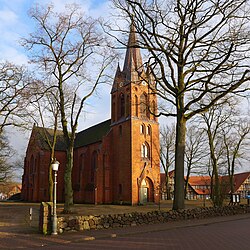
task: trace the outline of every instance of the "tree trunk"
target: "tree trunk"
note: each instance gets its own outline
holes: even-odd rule
[[[185,182],[185,186],[184,195],[185,199],[187,199],[187,195],[188,185],[189,178],[191,170],[191,164],[192,163],[188,162],[187,174]]]
[[[167,200],[170,200],[171,199],[170,194],[169,178],[168,173],[168,168],[166,168],[165,173],[165,183],[167,198]]]
[[[67,150],[67,159],[65,171],[64,176],[64,183],[65,189],[64,187],[65,193],[64,213],[69,213],[71,212],[71,208],[73,205],[73,193],[72,184],[72,180],[71,175],[72,177],[73,159],[73,145],[71,142]]]
[[[52,173],[53,175],[52,170],[52,166],[50,161],[49,170],[49,201],[52,202],[53,202],[53,178]]]
[[[231,173],[229,177],[230,179],[230,186],[231,194],[235,193],[234,192],[234,173],[232,173],[232,175]]]
[[[212,183],[213,181],[212,198],[214,206],[218,207],[222,206],[223,202],[223,198],[221,192],[221,185],[219,177],[218,170],[217,158],[215,154],[214,142],[213,137],[209,128],[207,132],[208,134],[209,143],[210,151],[210,155],[212,164],[213,174]]]
[[[184,116],[184,113],[180,112],[177,116],[176,133],[176,141],[175,168],[175,175],[174,192],[174,196],[173,209],[176,210],[180,209],[184,209],[184,156],[185,150],[186,130],[186,120]]]

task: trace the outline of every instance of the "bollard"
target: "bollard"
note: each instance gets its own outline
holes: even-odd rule
[[[32,208],[29,208],[29,218],[31,222],[32,220]]]

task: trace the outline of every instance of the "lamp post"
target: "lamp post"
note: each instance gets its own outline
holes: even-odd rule
[[[52,233],[53,235],[57,235],[57,221],[56,204],[56,193],[57,177],[57,173],[59,166],[60,163],[55,159],[54,159],[51,165],[52,167],[53,172],[54,170],[54,186],[53,203],[53,214],[52,229]]]

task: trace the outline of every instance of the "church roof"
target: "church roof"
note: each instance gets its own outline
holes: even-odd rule
[[[84,130],[76,134],[75,144],[75,148],[81,147],[97,142],[101,141],[103,136],[107,134],[110,128],[111,120],[109,119]],[[53,138],[53,129],[46,128],[40,127],[35,127],[34,126],[33,131],[35,134],[35,140],[37,145],[42,149],[46,150],[50,150],[49,144],[48,143],[46,139],[46,135],[50,142],[52,142]],[[62,130],[57,130],[57,138],[55,150],[58,151],[66,151],[66,146]]]
[[[41,127],[34,126],[33,129],[33,133],[35,133],[35,140],[38,145],[41,149],[50,150],[49,144],[48,141],[49,140],[49,142],[52,142],[53,138],[54,130],[52,129]],[[57,139],[56,143],[55,150],[60,151],[66,151],[66,146],[63,135],[63,131],[59,130],[57,130]],[[46,139],[47,137],[48,139]]]
[[[95,125],[78,133],[77,132],[75,143],[75,148],[81,147],[97,142],[101,141],[104,135],[106,135],[110,129],[111,119],[105,121]]]

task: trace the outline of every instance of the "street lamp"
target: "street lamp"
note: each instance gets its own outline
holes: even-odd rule
[[[60,163],[55,159],[54,159],[51,165],[52,167],[53,172],[54,170],[54,192],[53,199],[54,197],[53,202],[53,216],[52,233],[53,235],[57,235],[57,221],[56,204],[56,188],[57,182],[56,177],[57,179],[57,173],[59,166]]]

